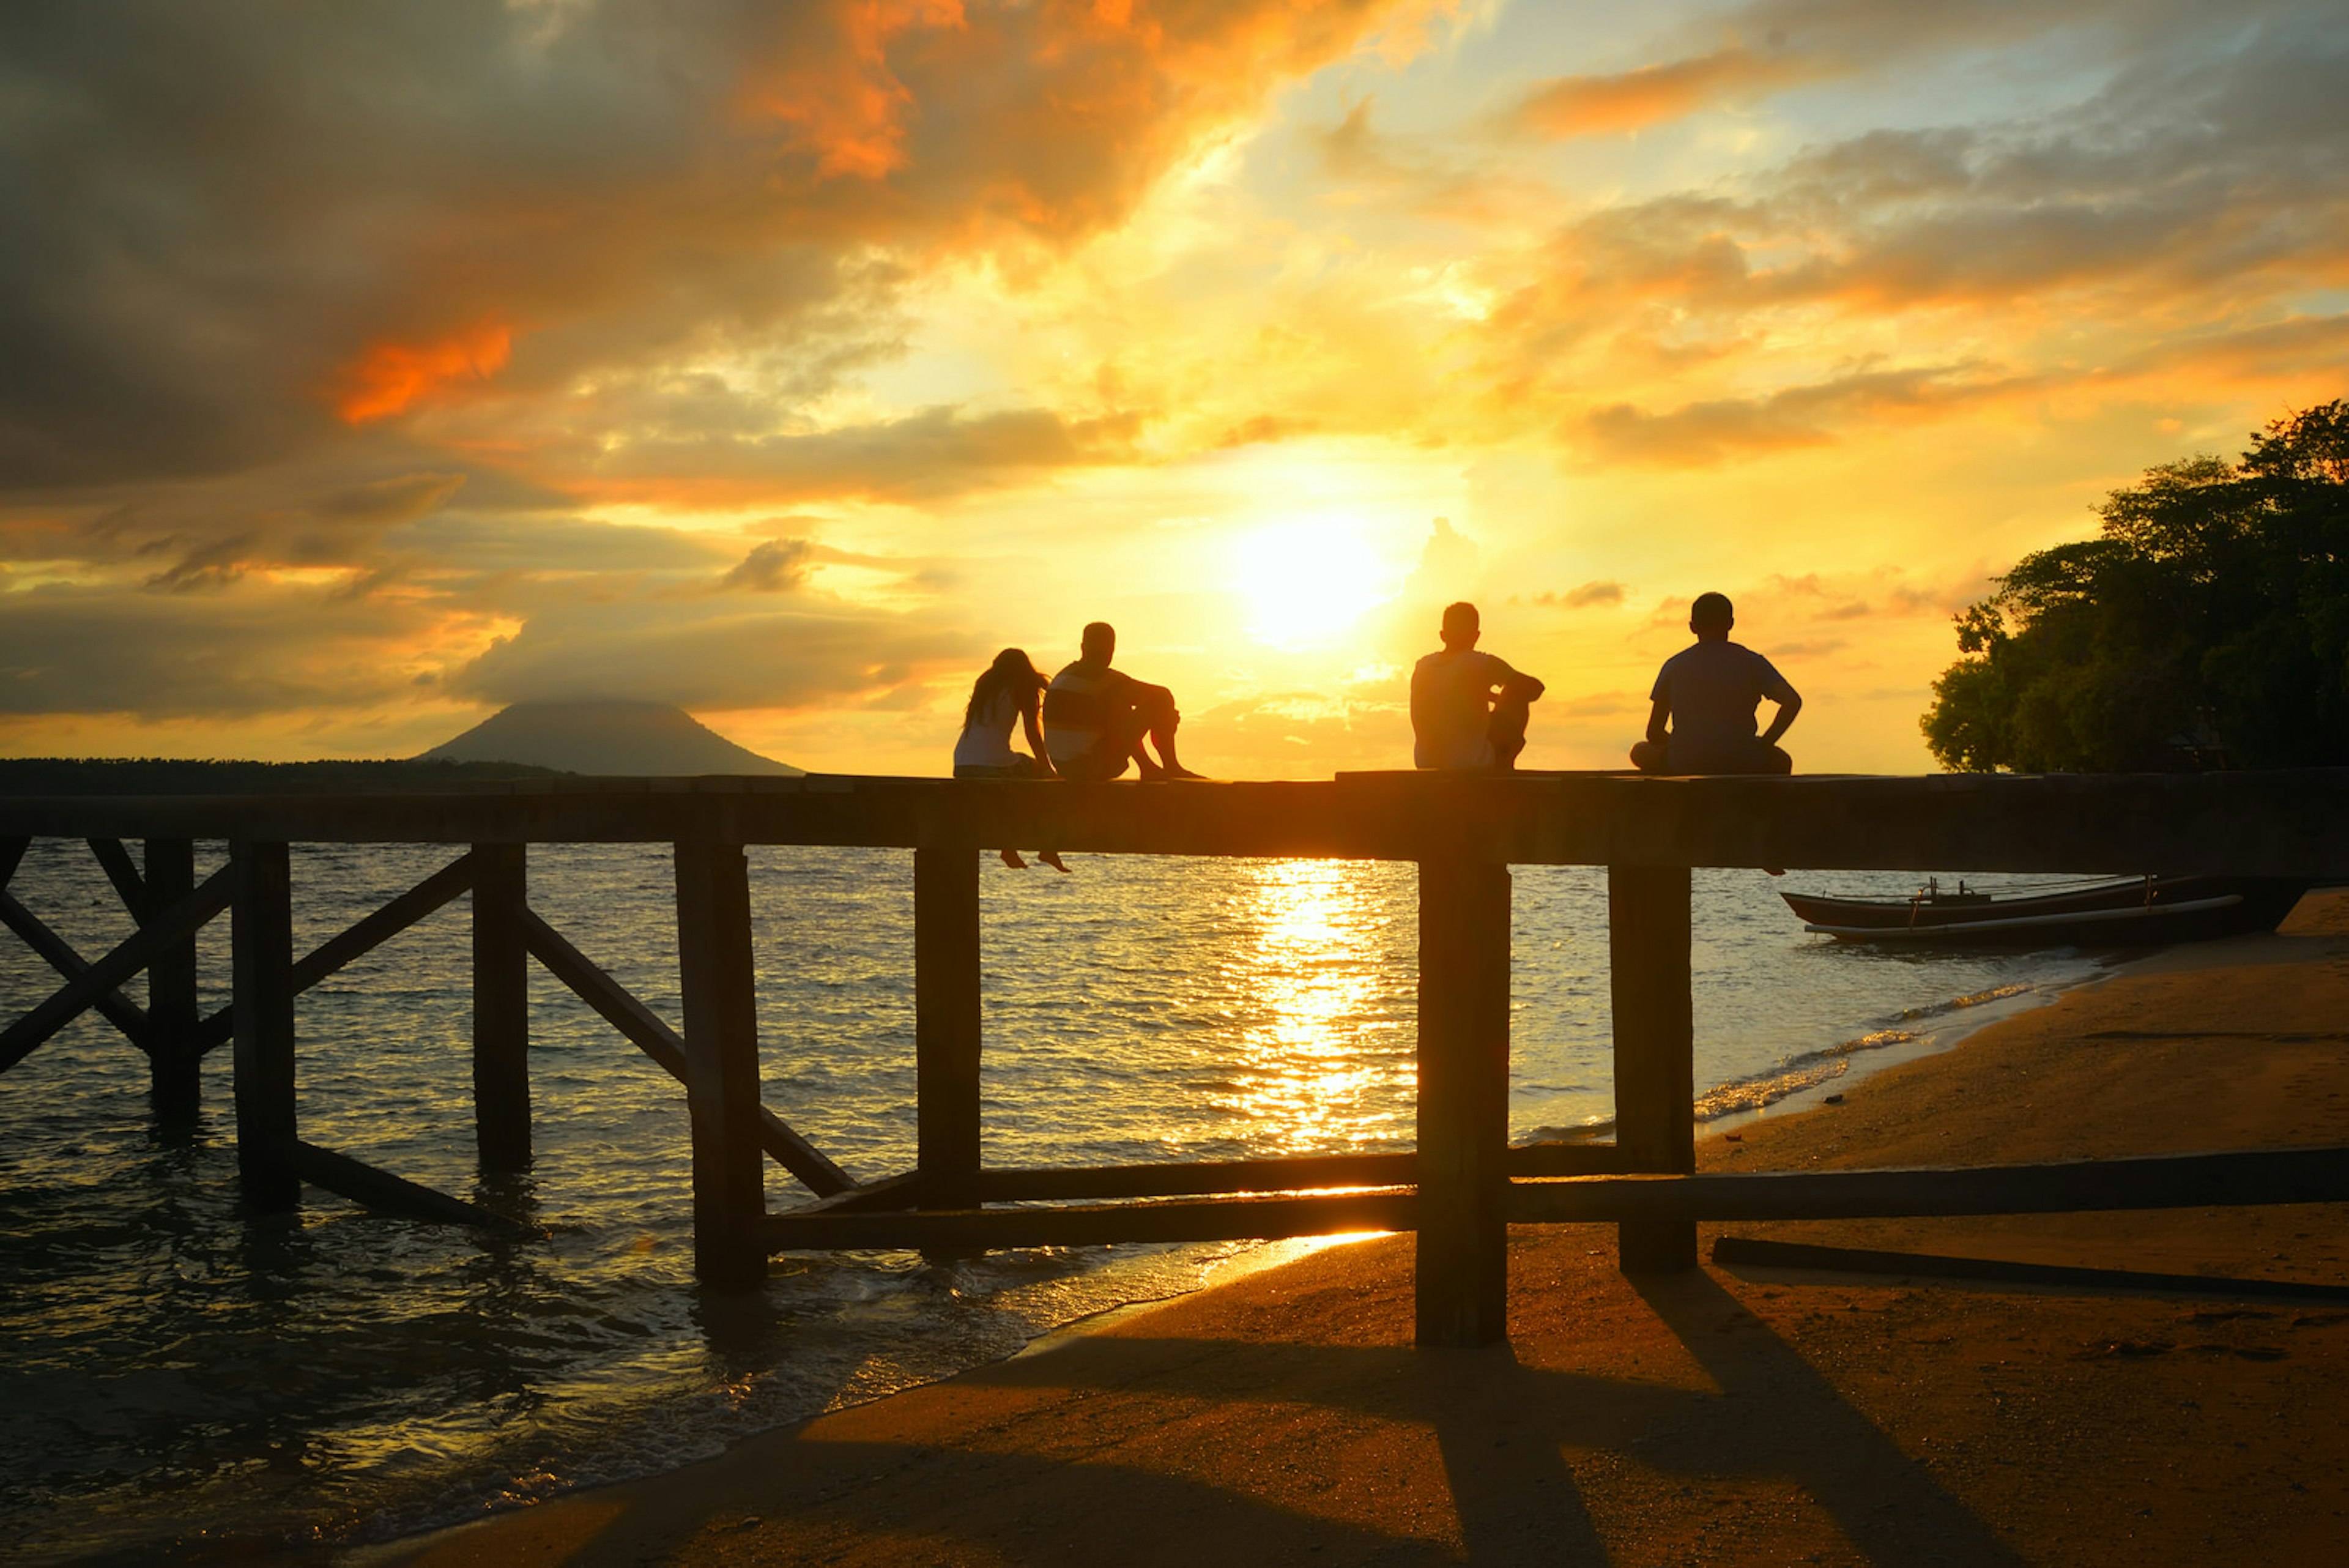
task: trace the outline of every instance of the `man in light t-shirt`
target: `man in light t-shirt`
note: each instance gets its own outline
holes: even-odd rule
[[[1732,602],[1723,595],[1709,591],[1693,601],[1689,625],[1698,641],[1664,662],[1651,692],[1651,712],[1644,740],[1631,747],[1630,761],[1643,772],[1680,774],[1789,774],[1792,758],[1776,744],[1802,709],[1802,698],[1764,656],[1727,639],[1734,623]],[[1756,734],[1757,704],[1765,697],[1778,705],[1767,730]]]
[[[1411,711],[1415,740],[1414,765],[1422,769],[1511,769],[1525,744],[1530,703],[1544,693],[1543,682],[1516,671],[1497,657],[1475,649],[1481,628],[1475,606],[1460,601],[1444,609],[1440,633],[1444,648],[1418,660],[1412,677]]]
[[[1080,659],[1064,667],[1050,682],[1043,694],[1041,721],[1052,769],[1061,778],[1079,782],[1103,782],[1118,778],[1133,764],[1144,780],[1201,778],[1178,761],[1174,736],[1180,715],[1169,689],[1144,682],[1112,667],[1116,647],[1115,630],[1106,622],[1093,622],[1082,628]]]

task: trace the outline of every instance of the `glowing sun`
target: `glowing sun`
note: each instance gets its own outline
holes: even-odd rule
[[[1238,587],[1251,605],[1249,633],[1267,644],[1290,648],[1330,641],[1392,594],[1392,576],[1356,527],[1337,520],[1319,519],[1279,524],[1252,531],[1239,540],[1237,553]]]

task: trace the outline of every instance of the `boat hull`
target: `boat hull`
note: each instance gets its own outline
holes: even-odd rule
[[[1866,900],[1790,894],[1781,895],[1811,931],[1843,940],[1906,945],[2032,948],[2064,946],[2128,947],[2217,939],[2274,929],[2307,889],[2304,882],[2279,878],[2193,876],[2133,879],[2062,894],[2014,898]]]

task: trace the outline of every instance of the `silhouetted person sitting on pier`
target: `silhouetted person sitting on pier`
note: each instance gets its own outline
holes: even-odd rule
[[[1707,592],[1693,600],[1689,624],[1698,641],[1664,662],[1651,692],[1652,706],[1645,740],[1631,747],[1630,761],[1643,772],[1678,774],[1790,774],[1792,758],[1776,744],[1801,710],[1803,699],[1764,656],[1727,639],[1734,622],[1732,601],[1718,592]],[[1756,710],[1764,697],[1779,705],[1768,729],[1756,735]]]
[[[1039,724],[1040,697],[1047,682],[1022,649],[1005,648],[975,682],[954,753],[953,776],[957,779],[1050,778],[1054,774]],[[1010,741],[1015,723],[1024,727],[1029,753],[1013,751]],[[1040,850],[1037,858],[1062,872],[1069,870],[1055,850]],[[1006,866],[1024,870],[1026,863],[1015,848],[999,851]]]
[[[1143,682],[1111,667],[1115,649],[1115,632],[1107,623],[1094,621],[1082,629],[1081,659],[1060,670],[1044,692],[1042,720],[1050,760],[1060,777],[1079,782],[1107,781],[1123,775],[1130,763],[1137,765],[1143,780],[1201,778],[1180,763],[1174,741],[1180,716],[1169,689]]]
[[[1530,703],[1545,692],[1542,681],[1519,672],[1495,656],[1475,649],[1481,632],[1479,613],[1474,604],[1456,602],[1444,608],[1439,631],[1444,648],[1418,660],[1412,677],[1411,711],[1415,740],[1414,765],[1423,769],[1512,769],[1526,742]]]

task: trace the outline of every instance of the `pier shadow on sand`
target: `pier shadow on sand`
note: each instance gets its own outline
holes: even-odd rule
[[[1609,1563],[1609,1536],[1666,1521],[1624,1505],[1625,1473],[1637,1470],[1675,1532],[1702,1536],[1706,1493],[1766,1485],[1806,1497],[1812,1543],[1883,1563],[2019,1563],[2015,1552],[1837,1391],[1818,1370],[1707,1273],[1633,1280],[1631,1288],[1712,1385],[1702,1388],[1525,1366],[1506,1345],[1471,1351],[1117,1334],[1076,1337],[930,1389],[747,1443],[694,1477],[589,1494],[547,1511],[537,1537],[572,1563],[645,1561],[1013,1562],[1042,1564],[1221,1561],[1410,1563]],[[460,1532],[397,1560],[441,1563],[495,1560],[492,1532]]]

